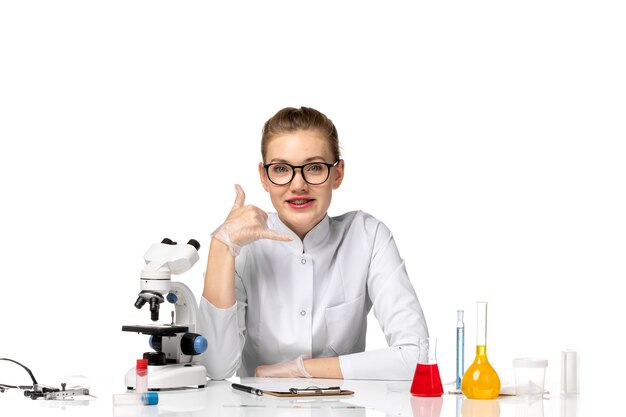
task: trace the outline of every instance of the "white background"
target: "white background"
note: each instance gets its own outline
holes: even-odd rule
[[[439,338],[438,358],[444,382],[454,379],[454,340],[457,308],[466,310],[466,367],[474,357],[476,300],[489,301],[488,356],[503,380],[511,381],[513,357],[536,356],[548,358],[547,386],[554,394],[559,392],[560,351],[569,347],[581,350],[583,392],[599,392],[612,386],[624,357],[617,340],[622,332],[624,260],[626,245],[625,149],[626,77],[624,7],[617,1],[438,2],[426,5],[409,2],[342,2],[262,1],[258,2],[70,1],[20,1],[0,3],[0,277],[2,285],[0,355],[25,363],[40,381],[57,386],[65,375],[118,378],[121,390],[124,374],[147,347],[147,336],[121,332],[122,324],[148,323],[148,311],[133,308],[146,249],[166,236],[178,241],[199,240],[201,260],[181,279],[200,297],[210,232],[224,220],[234,199],[234,182],[244,186],[248,203],[273,210],[257,179],[260,133],[263,122],[283,106],[312,106],[326,113],[338,127],[347,174],[331,205],[331,216],[361,208],[385,222],[393,232],[426,315],[431,335]],[[0,362],[0,383],[29,383],[24,373],[10,363]],[[368,334],[368,349],[386,346],[374,317]]]

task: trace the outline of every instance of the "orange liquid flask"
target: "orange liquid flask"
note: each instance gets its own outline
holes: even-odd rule
[[[469,399],[496,399],[500,393],[501,383],[498,375],[487,359],[486,350],[487,314],[487,302],[477,302],[477,307],[478,311],[477,318],[477,327],[476,356],[473,362],[465,372],[462,379],[461,386],[462,393]]]
[[[436,357],[436,338],[421,338],[419,341],[419,357],[410,391],[412,395],[423,397],[435,397],[443,395],[443,389]]]

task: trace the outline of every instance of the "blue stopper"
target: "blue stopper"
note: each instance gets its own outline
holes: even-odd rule
[[[177,302],[178,298],[176,294],[172,293],[168,293],[166,297],[166,298],[169,303],[174,304]]]
[[[141,397],[143,405],[157,405],[158,403],[158,393],[153,391],[149,391],[141,394]]]

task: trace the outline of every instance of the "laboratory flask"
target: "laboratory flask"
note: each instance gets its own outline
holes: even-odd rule
[[[468,367],[463,376],[461,386],[462,393],[469,399],[493,399],[497,398],[500,392],[501,383],[497,373],[488,360],[486,352],[487,348],[486,344],[487,324],[487,302],[477,302],[477,321],[476,344],[476,356],[473,363]]]
[[[413,380],[410,391],[414,396],[429,397],[435,397],[443,395],[443,389],[436,357],[437,338],[420,338],[418,344],[419,354]]]

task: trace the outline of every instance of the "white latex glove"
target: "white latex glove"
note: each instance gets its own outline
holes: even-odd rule
[[[211,235],[228,246],[231,253],[234,257],[238,255],[242,246],[253,242],[260,239],[269,239],[281,241],[290,241],[294,239],[291,236],[270,230],[267,226],[267,213],[255,206],[251,205],[244,205],[245,201],[245,194],[241,186],[237,184],[235,188],[237,195],[233,206],[225,222],[214,231]]]
[[[258,366],[255,371],[255,377],[301,377],[312,378],[312,375],[309,374],[304,366],[304,356],[300,355],[297,359],[278,363],[273,365],[266,365]]]

